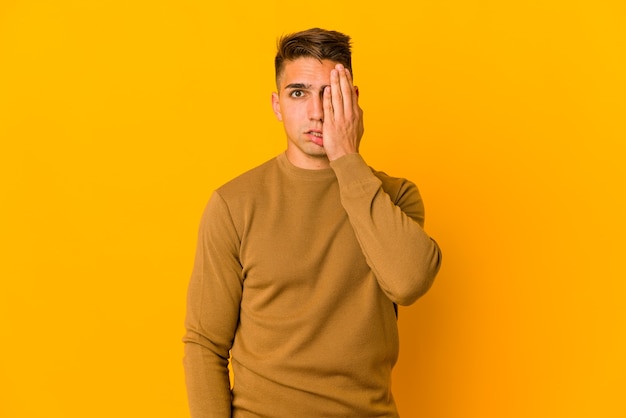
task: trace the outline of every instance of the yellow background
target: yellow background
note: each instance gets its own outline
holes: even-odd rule
[[[0,7],[0,417],[188,417],[181,362],[184,306],[200,214],[213,188],[284,150],[282,128],[270,110],[275,40],[280,34],[313,26],[342,30],[354,38],[354,68],[367,123],[362,152],[370,165],[394,175],[409,177],[419,185],[427,206],[426,230],[440,242],[445,263],[433,288],[417,305],[400,310],[401,352],[393,383],[402,417],[626,417],[625,199],[626,169],[626,4],[622,1],[529,0],[525,1],[454,0],[371,3],[359,1],[274,2],[225,2],[178,0],[2,0]]]

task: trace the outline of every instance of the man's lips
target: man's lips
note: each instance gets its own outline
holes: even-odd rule
[[[307,135],[312,142],[320,146],[323,146],[323,136],[321,131],[316,130],[312,130],[305,133],[307,134]]]

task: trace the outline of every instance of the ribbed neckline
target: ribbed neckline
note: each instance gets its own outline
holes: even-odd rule
[[[280,167],[284,171],[290,176],[306,180],[325,180],[332,179],[336,177],[334,170],[332,168],[322,169],[303,169],[292,164],[288,159],[285,152],[283,152],[276,157]]]

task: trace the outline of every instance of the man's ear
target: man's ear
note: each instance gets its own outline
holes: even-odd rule
[[[277,93],[273,91],[272,96],[272,105],[273,111],[277,119],[282,122],[282,115],[280,107],[279,97]]]

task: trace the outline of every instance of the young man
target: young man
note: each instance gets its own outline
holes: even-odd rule
[[[192,417],[287,417],[398,417],[390,388],[391,372],[398,355],[396,304],[409,305],[428,290],[440,266],[440,248],[423,230],[424,207],[415,184],[370,169],[358,152],[363,131],[362,112],[358,104],[359,90],[352,84],[350,38],[338,32],[312,29],[281,38],[275,62],[277,90],[272,96],[273,111],[284,126],[288,143],[285,153],[240,176],[214,191],[202,218],[195,263],[189,287],[185,342],[185,372]],[[231,353],[235,384],[231,391],[227,366]]]

